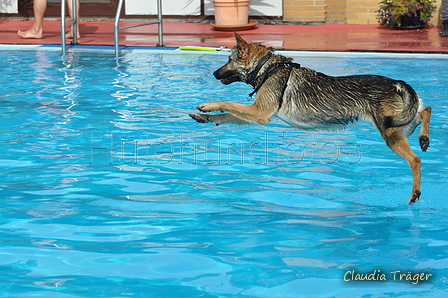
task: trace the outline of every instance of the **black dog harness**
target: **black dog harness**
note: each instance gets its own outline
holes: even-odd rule
[[[273,52],[269,51],[260,61],[254,70],[251,74],[250,79],[249,77],[248,83],[251,87],[255,88],[254,83],[255,85],[255,80],[260,70],[268,60],[274,56]]]
[[[252,73],[250,78],[248,84],[254,88],[254,91],[247,96],[249,101],[255,93],[259,90],[266,80],[277,72],[282,69],[289,69],[289,77],[292,69],[294,67],[300,68],[300,64],[288,61],[289,62],[277,62],[270,65],[263,74],[257,86],[255,86],[255,80],[257,76],[259,71],[268,60],[274,56],[273,52],[268,52],[268,54],[263,57],[255,69]],[[287,87],[285,86],[284,90]]]

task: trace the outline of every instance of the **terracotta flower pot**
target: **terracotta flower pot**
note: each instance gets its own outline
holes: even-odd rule
[[[241,25],[245,25],[249,23],[248,15],[248,11],[250,0],[213,0],[214,5],[215,9],[215,24],[219,26],[235,25],[237,26]]]

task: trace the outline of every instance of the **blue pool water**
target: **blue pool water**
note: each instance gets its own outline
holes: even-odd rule
[[[413,178],[407,164],[386,147],[376,130],[369,124],[362,123],[341,132],[322,133],[297,131],[275,118],[268,126],[217,126],[195,123],[188,115],[201,102],[231,100],[245,103],[251,88],[238,82],[226,87],[212,77],[212,72],[227,61],[227,53],[211,54],[172,51],[134,51],[125,54],[117,63],[110,52],[75,50],[62,60],[59,52],[48,48],[22,48],[0,47],[0,142],[1,190],[0,221],[0,297],[360,297],[442,297],[448,294],[448,151],[447,123],[448,57],[440,55],[348,54],[334,53],[285,53],[304,66],[333,75],[380,74],[407,81],[433,109],[431,124],[431,146],[425,154],[419,150],[416,133],[410,139],[412,147],[422,159],[422,197],[416,205],[407,206]],[[400,281],[400,273],[424,274],[426,281]],[[352,281],[357,274],[375,274],[376,281]]]

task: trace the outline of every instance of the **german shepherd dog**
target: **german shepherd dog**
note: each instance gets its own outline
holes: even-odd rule
[[[430,107],[423,108],[423,103],[412,87],[405,82],[377,75],[357,75],[334,77],[303,67],[286,57],[274,53],[272,49],[259,44],[247,43],[242,37],[235,33],[237,43],[226,64],[214,72],[214,77],[226,85],[240,80],[255,89],[256,96],[253,104],[245,105],[227,101],[198,104],[197,110],[206,113],[216,111],[223,112],[219,114],[211,114],[193,113],[189,116],[201,123],[214,123],[218,125],[226,123],[241,124],[267,124],[271,117],[275,115],[293,127],[306,130],[337,130],[360,119],[372,122],[376,126],[387,145],[397,154],[406,160],[412,170],[413,178],[413,188],[408,203],[412,204],[418,201],[421,194],[420,183],[420,159],[412,150],[407,140],[418,125],[422,122],[419,139],[421,150],[426,151],[429,146],[429,128],[431,111]]]

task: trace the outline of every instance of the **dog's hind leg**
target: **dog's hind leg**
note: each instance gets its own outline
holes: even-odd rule
[[[410,167],[412,171],[413,177],[413,187],[411,195],[408,204],[412,204],[417,202],[421,194],[420,184],[421,174],[421,163],[420,159],[412,150],[403,132],[396,128],[388,128],[384,134],[382,134],[388,146],[398,155],[406,160]]]
[[[422,124],[419,135],[418,134],[420,146],[422,151],[425,152],[428,148],[430,143],[429,138],[429,131],[431,112],[431,107],[427,107],[418,113],[421,119],[421,124]]]
[[[228,113],[210,115],[198,113],[193,113],[189,114],[189,116],[199,123],[215,123],[217,126],[221,124],[228,123],[241,125],[246,124],[252,124],[249,122],[247,122]]]

